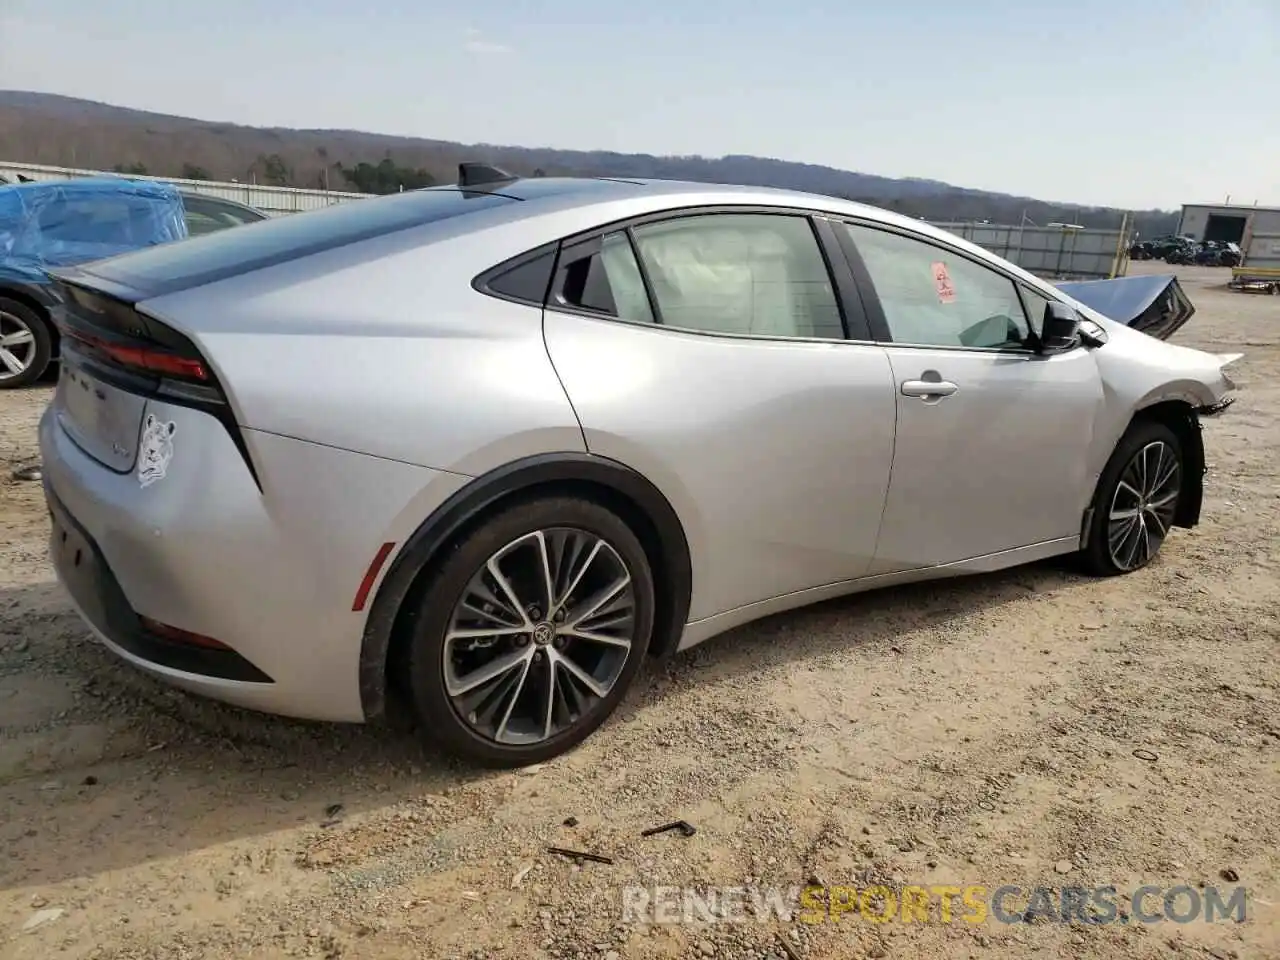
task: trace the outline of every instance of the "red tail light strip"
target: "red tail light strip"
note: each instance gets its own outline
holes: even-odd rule
[[[70,336],[100,351],[114,361],[124,366],[146,371],[164,376],[206,381],[210,379],[207,369],[202,361],[179,356],[165,351],[136,346],[128,346],[112,343],[75,330],[68,330]]]

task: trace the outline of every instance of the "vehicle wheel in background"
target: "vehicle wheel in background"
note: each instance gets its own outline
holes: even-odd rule
[[[447,553],[414,606],[415,619],[407,661],[412,696],[426,733],[459,757],[489,766],[517,766],[538,762],[567,751],[600,726],[622,699],[649,647],[654,615],[654,584],[646,553],[632,530],[608,509],[585,499],[553,497],[520,504],[490,518]]]
[[[1183,453],[1177,436],[1163,424],[1138,420],[1122,437],[1101,475],[1093,502],[1093,512],[1083,558],[1089,570],[1098,575],[1108,576],[1131,572],[1144,566],[1156,555],[1173,524],[1183,477]]]
[[[0,296],[0,389],[11,389],[25,386],[35,381],[45,372],[51,357],[52,339],[47,320],[22,302]]]

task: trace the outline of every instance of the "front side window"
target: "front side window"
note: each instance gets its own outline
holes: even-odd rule
[[[637,226],[633,231],[636,248],[650,283],[661,323],[667,326],[735,335],[842,339],[844,335],[840,312],[827,267],[810,222],[802,216],[763,214],[700,214]]]
[[[882,230],[850,224],[844,224],[868,270],[893,341],[904,344],[995,349],[1026,347],[1030,330],[1014,281],[980,264],[923,241]]]
[[[1041,293],[1026,285],[1019,285],[1031,329],[1038,332],[1041,328],[1044,316],[1050,299]]]

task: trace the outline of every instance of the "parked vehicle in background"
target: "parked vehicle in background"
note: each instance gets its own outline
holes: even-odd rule
[[[1162,258],[1167,263],[1171,265],[1184,265],[1194,263],[1199,247],[1194,241],[1184,239],[1165,248]]]
[[[1129,259],[1138,260],[1161,259],[1172,265],[1192,264],[1210,266],[1237,266],[1244,259],[1239,245],[1230,242],[1210,241],[1198,242],[1186,237],[1162,237],[1137,242],[1130,246]]]
[[[1219,259],[1219,265],[1229,267],[1235,267],[1243,263],[1244,257],[1243,251],[1237,243],[1231,242],[1224,243]]]
[[[1192,258],[1193,262],[1197,265],[1211,265],[1216,266],[1219,256],[1218,243],[1211,241],[1207,241],[1197,245]]]
[[[1150,243],[1150,250],[1153,258],[1158,259],[1164,259],[1167,254],[1172,250],[1182,245],[1184,241],[1180,238],[1172,236],[1166,236],[1153,239]]]
[[[265,219],[267,215],[250,207],[218,198],[183,193],[166,183],[115,178],[84,178],[0,186],[0,389],[21,387],[38,379],[59,356],[60,340],[51,318],[60,301],[46,271],[51,267],[72,265]]]
[[[391,684],[416,705],[426,735],[470,760],[502,766],[532,763],[572,748],[614,711],[647,655],[666,655],[768,614],[884,585],[997,569],[1072,553],[1097,575],[1127,574],[1151,561],[1172,529],[1198,523],[1205,467],[1199,420],[1228,406],[1233,359],[1172,345],[1108,318],[1039,278],[951,234],[878,208],[790,191],[660,181],[513,177],[465,167],[458,186],[417,190],[275,219],[255,227],[251,244],[228,232],[55,272],[63,296],[64,377],[39,429],[54,567],[87,623],[117,655],[179,687],[255,709],[317,719],[358,722],[381,714]]]
[[[181,192],[188,235],[193,237],[269,219],[269,215],[253,207],[221,198],[185,191]]]
[[[1149,260],[1153,258],[1154,254],[1154,241],[1148,240],[1144,240],[1133,243],[1129,249],[1129,258],[1133,260]]]

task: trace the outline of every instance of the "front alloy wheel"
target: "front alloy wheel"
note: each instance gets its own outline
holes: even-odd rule
[[[1138,419],[1118,442],[1101,475],[1094,494],[1087,538],[1081,554],[1086,567],[1095,574],[1105,576],[1129,573],[1142,568],[1155,557],[1177,519],[1180,496],[1185,479],[1180,438],[1166,424]]]
[[[1118,570],[1128,572],[1144,565],[1155,556],[1173,524],[1181,483],[1181,470],[1178,455],[1163,440],[1154,440],[1141,447],[1129,461],[1122,472],[1111,500],[1107,532],[1108,548],[1111,560]]]

